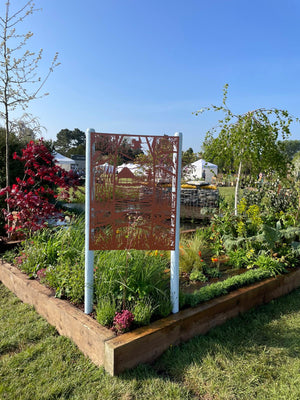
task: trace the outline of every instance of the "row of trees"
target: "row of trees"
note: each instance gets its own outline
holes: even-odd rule
[[[56,151],[70,158],[73,155],[85,155],[86,140],[85,133],[77,128],[73,129],[75,130],[63,129],[57,134],[56,139],[53,143],[53,145]],[[143,151],[139,148],[133,148],[132,144],[128,140],[124,139],[120,145],[118,153],[119,163],[128,162],[133,160]],[[102,145],[104,152],[106,147],[105,141]],[[102,144],[98,144],[98,146]]]

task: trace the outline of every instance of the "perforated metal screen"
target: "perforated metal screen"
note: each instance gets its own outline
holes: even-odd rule
[[[175,232],[178,165],[178,158],[179,138],[174,136],[153,136],[94,133],[91,136],[91,170],[90,193],[91,204],[90,221],[90,250],[136,249],[145,250],[174,250],[175,244]]]

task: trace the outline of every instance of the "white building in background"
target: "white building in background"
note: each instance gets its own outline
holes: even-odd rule
[[[62,155],[62,154],[55,152],[53,152],[53,155],[56,162],[58,166],[59,166],[67,171],[69,171],[75,169],[76,163],[73,159],[67,157]]]
[[[86,159],[85,155],[71,155],[72,160],[75,162],[75,169],[79,170],[77,171],[85,172],[86,163]]]
[[[207,162],[203,159],[199,159],[185,167],[184,172],[184,178],[187,180],[201,180],[210,183],[212,183],[214,177],[216,177],[218,172],[218,166],[214,164]]]

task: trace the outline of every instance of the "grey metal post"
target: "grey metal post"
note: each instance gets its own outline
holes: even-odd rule
[[[85,289],[84,308],[84,312],[89,315],[93,309],[93,280],[94,258],[94,251],[89,250],[90,228],[90,189],[91,167],[91,133],[96,131],[93,129],[86,129],[86,160],[85,183]]]
[[[181,174],[182,152],[182,132],[176,132],[174,136],[179,136],[178,160],[177,187],[176,211],[175,232],[175,250],[171,251],[170,279],[171,298],[172,308],[172,313],[177,313],[179,310],[179,252],[180,230],[180,204],[181,182]],[[176,188],[172,184],[172,191],[174,193]]]

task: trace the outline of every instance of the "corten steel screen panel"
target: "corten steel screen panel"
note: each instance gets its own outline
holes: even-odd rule
[[[115,250],[122,249],[159,250],[175,250],[175,233],[178,163],[179,138],[167,136],[151,136],[95,133],[91,133],[91,140],[90,223],[90,250]]]

